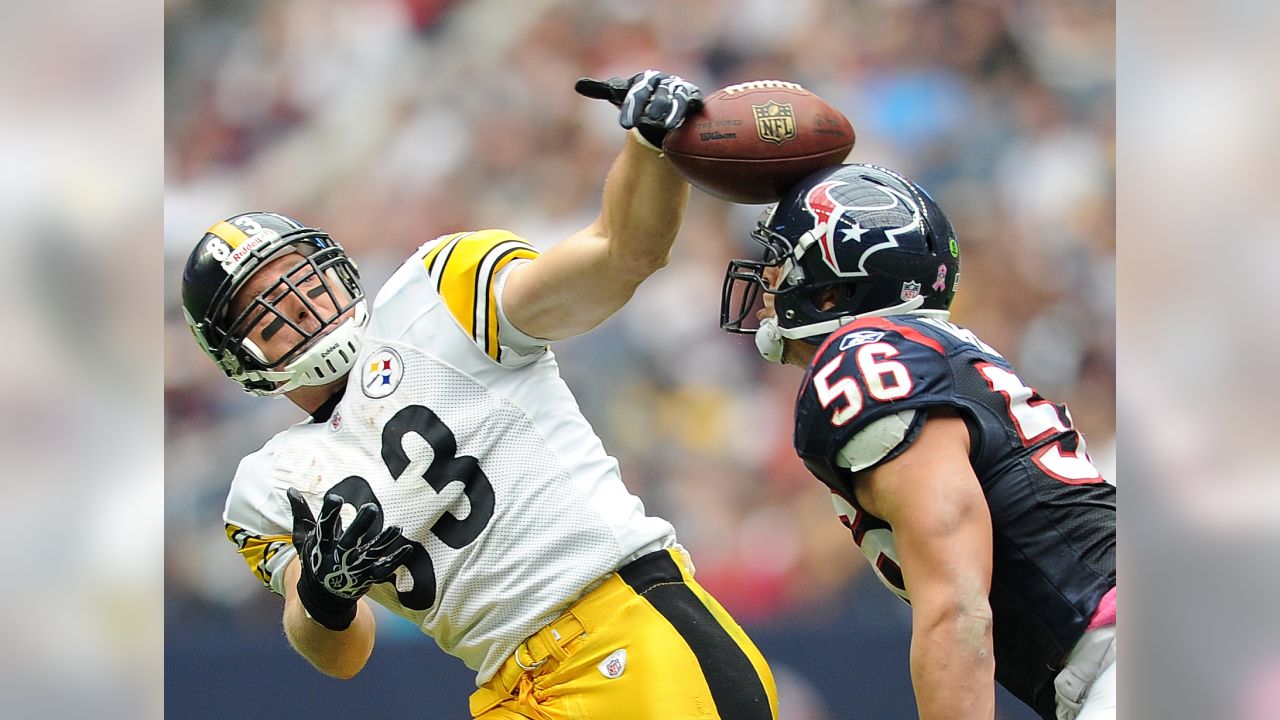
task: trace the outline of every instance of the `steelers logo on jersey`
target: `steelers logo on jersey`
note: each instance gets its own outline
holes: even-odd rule
[[[364,394],[371,398],[383,398],[395,391],[402,379],[404,370],[404,364],[399,354],[392,348],[383,346],[371,353],[364,362],[361,381]]]

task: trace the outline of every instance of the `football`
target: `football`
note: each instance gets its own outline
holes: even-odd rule
[[[855,144],[855,132],[849,120],[822,98],[792,82],[763,80],[737,84],[715,91],[705,98],[703,108],[666,136],[662,149],[678,172],[694,186],[721,199],[744,204],[763,204],[777,201],[792,184],[818,169],[843,163]]]

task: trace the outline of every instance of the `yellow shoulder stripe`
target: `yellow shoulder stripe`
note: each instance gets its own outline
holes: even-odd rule
[[[446,237],[424,256],[424,264],[438,291],[456,321],[493,360],[499,360],[498,323],[493,281],[496,274],[514,260],[536,258],[538,253],[527,241],[506,230],[480,230]]]
[[[436,270],[436,264],[438,259],[442,254],[447,258],[449,252],[444,252],[446,248],[452,249],[454,242],[472,233],[462,232],[443,236],[437,239],[436,245],[424,255],[423,262],[429,274],[433,279],[437,277]]]
[[[292,536],[287,534],[271,535],[255,535],[233,524],[226,523],[226,532],[228,539],[235,543],[238,550],[252,571],[264,585],[270,587],[271,575],[267,568],[269,562],[281,548],[292,543]]]

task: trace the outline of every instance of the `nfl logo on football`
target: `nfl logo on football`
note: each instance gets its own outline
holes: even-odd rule
[[[918,297],[920,293],[921,285],[919,282],[911,281],[903,283],[900,296],[903,301],[908,301]]]
[[[796,137],[796,129],[793,106],[789,103],[781,103],[771,100],[763,105],[752,105],[756,122],[758,135],[761,140],[774,143],[780,145]]]

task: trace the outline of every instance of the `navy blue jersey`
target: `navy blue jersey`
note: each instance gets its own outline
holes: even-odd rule
[[[1102,596],[1115,586],[1115,490],[1093,466],[1066,407],[1044,399],[1018,377],[1008,362],[969,331],[942,320],[917,316],[859,319],[833,334],[814,357],[797,400],[794,446],[810,470],[830,488],[839,513],[882,581],[909,602],[892,544],[892,527],[857,506],[847,447],[854,436],[885,418],[906,418],[895,436],[898,445],[875,453],[879,463],[897,456],[917,437],[930,408],[950,407],[965,419],[971,437],[970,462],[984,492],[993,524],[993,573],[990,601],[994,616],[996,680],[1046,718],[1054,717],[1054,678],[1066,656],[1083,633]]]

